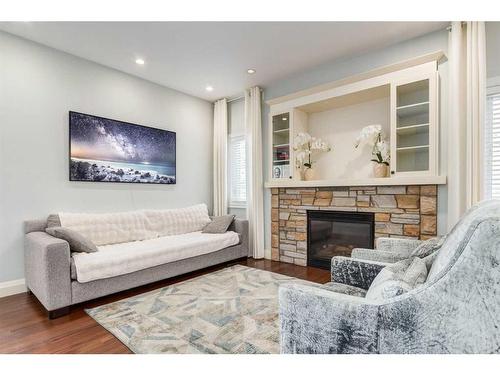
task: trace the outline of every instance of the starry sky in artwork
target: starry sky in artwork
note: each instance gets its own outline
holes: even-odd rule
[[[84,114],[70,112],[71,157],[84,159],[103,160],[117,162],[138,163],[175,166],[175,154],[176,138],[175,133],[159,129],[134,125],[115,120],[105,119]]]

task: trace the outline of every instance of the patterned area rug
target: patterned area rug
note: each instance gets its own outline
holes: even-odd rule
[[[238,265],[136,296],[85,311],[114,335],[135,353],[279,353],[278,288],[280,284],[289,283],[314,284],[296,278],[248,267]]]

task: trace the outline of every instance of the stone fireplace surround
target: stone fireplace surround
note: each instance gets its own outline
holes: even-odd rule
[[[375,238],[382,237],[393,237],[417,239],[427,239],[437,235],[437,185],[408,185],[406,186],[368,186],[305,188],[271,188],[271,258],[278,261],[305,266],[307,262],[307,210],[319,210],[365,212],[375,212]]]

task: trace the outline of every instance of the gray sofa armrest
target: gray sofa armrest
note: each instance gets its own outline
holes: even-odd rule
[[[229,230],[233,231],[239,234],[240,238],[240,243],[247,251],[248,256],[250,256],[249,249],[248,224],[248,220],[239,219],[235,218],[233,222],[228,229]]]
[[[407,239],[395,238],[381,237],[376,240],[376,246],[377,250],[387,251],[391,252],[396,253],[405,258],[409,257],[412,251],[424,241],[419,240]]]
[[[66,241],[51,236],[44,232],[31,232],[25,235],[25,273],[26,285],[35,295],[48,311],[52,311],[64,307],[71,306],[70,250],[69,245]]]
[[[408,258],[396,252],[387,251],[375,249],[356,248],[352,250],[351,257],[356,259],[363,260],[375,261],[387,263],[394,263]]]
[[[281,348],[281,353],[359,353],[375,353],[378,349],[378,305],[368,304],[364,298],[335,293],[319,287],[291,284],[286,284],[279,287],[279,308]]]
[[[332,258],[331,267],[331,277],[332,281],[361,288],[367,290],[376,276],[388,263],[373,261],[360,260],[346,257],[337,256]]]

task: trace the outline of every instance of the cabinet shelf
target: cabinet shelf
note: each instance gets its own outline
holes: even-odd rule
[[[284,147],[288,147],[289,145],[289,143],[283,143],[285,144],[281,144],[273,145],[274,148]]]
[[[402,147],[396,148],[397,151],[403,151],[401,152],[407,151],[411,151],[415,150],[416,151],[421,149],[423,150],[430,147],[428,146],[430,145],[418,145],[420,146]]]
[[[289,128],[285,128],[285,129],[274,130],[273,133],[281,133],[288,132],[289,130]]]
[[[396,107],[398,117],[410,117],[417,116],[423,114],[428,113],[429,109],[429,101],[424,101],[426,102],[421,102],[413,104]]]
[[[429,123],[421,123],[423,124],[418,124],[405,126],[401,126],[396,128],[396,129],[399,133],[401,131],[402,133],[405,129],[406,130],[421,128],[428,127],[429,125]]]

